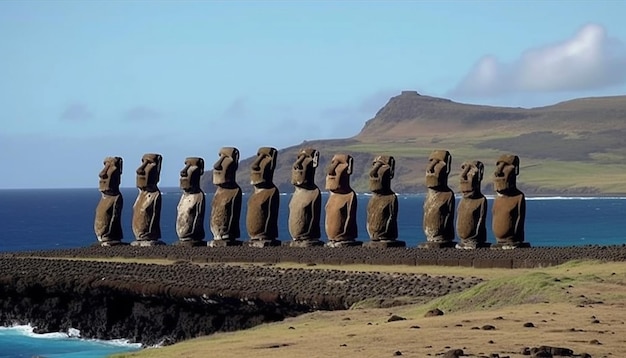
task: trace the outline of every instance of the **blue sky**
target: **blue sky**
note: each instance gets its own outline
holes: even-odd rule
[[[178,186],[178,175],[186,156],[200,156],[212,164],[221,146],[237,146],[244,158],[254,154],[259,146],[285,147],[313,139],[353,137],[388,99],[402,90],[415,90],[426,95],[446,97],[460,102],[529,107],[545,105],[578,97],[626,94],[626,2],[620,1],[316,1],[246,1],[0,1],[0,166],[6,174],[0,177],[0,188],[52,188],[97,187],[97,176],[105,156],[121,156],[125,159],[122,186],[134,186],[134,171],[143,153],[154,152],[164,155],[161,186]]]

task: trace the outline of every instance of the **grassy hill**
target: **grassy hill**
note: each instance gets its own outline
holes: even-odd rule
[[[405,91],[394,97],[371,119],[366,122],[360,133],[352,138],[308,141],[280,150],[275,178],[275,182],[284,193],[294,190],[289,182],[291,167],[297,151],[305,147],[315,147],[322,153],[316,178],[318,186],[324,188],[324,168],[335,153],[347,153],[355,158],[352,185],[358,192],[367,192],[367,174],[374,156],[382,154],[394,155],[397,167],[393,187],[396,192],[417,193],[424,191],[424,171],[429,153],[435,149],[448,149],[453,157],[453,166],[449,182],[453,189],[457,189],[460,164],[467,160],[479,160],[486,164],[486,174],[483,183],[485,194],[492,194],[491,177],[495,161],[500,154],[511,153],[520,156],[521,166],[518,184],[525,193],[537,195],[572,194],[589,195],[626,194],[626,96],[603,97],[576,99],[549,106],[529,109],[462,104],[446,99],[419,95],[416,91]],[[248,181],[252,157],[241,161],[237,179],[245,192],[251,191]],[[214,191],[210,174],[203,177],[203,186],[209,192]]]

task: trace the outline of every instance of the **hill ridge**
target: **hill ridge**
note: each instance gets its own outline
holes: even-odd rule
[[[324,188],[324,167],[335,153],[351,154],[356,161],[351,183],[358,192],[368,192],[367,175],[374,155],[387,154],[396,157],[396,177],[392,185],[397,192],[412,193],[424,192],[423,178],[427,157],[433,149],[448,149],[452,154],[453,160],[450,184],[454,190],[458,180],[458,168],[464,160],[480,160],[486,164],[486,175],[483,184],[486,194],[490,194],[490,170],[497,157],[504,152],[516,154],[521,157],[522,169],[519,180],[520,188],[530,194],[560,195],[565,194],[626,194],[626,148],[626,96],[588,97],[569,100],[546,106],[532,108],[504,107],[459,103],[448,99],[421,95],[416,91],[402,91],[399,95],[393,96],[371,119],[367,120],[359,133],[353,137],[327,140],[322,139],[310,140],[280,150],[274,182],[282,192],[293,192],[290,182],[290,171],[298,149],[312,146],[321,152],[320,166],[317,171],[316,182],[320,188]],[[253,191],[247,180],[252,157],[240,162],[238,177],[244,192]],[[203,186],[209,193],[214,190],[210,175],[204,175]]]

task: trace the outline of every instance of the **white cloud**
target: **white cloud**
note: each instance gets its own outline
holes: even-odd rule
[[[462,81],[450,92],[450,96],[469,97],[483,97],[525,92],[557,92],[601,89],[626,82],[626,46],[618,40],[609,37],[604,27],[596,24],[589,24],[584,26],[572,37],[562,42],[527,50],[513,63],[500,63],[495,56],[486,56],[479,60]]]

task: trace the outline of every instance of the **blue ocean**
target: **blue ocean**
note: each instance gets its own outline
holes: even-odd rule
[[[88,246],[96,242],[93,227],[95,208],[101,196],[97,189],[25,189],[21,190],[0,190],[0,252],[69,248]],[[534,246],[620,245],[626,242],[626,197],[528,197],[527,201],[526,240]],[[0,357],[103,357],[113,353],[138,349],[137,345],[131,345],[120,342],[103,342],[81,339],[63,334],[36,335],[28,326],[0,328]],[[424,241],[422,229],[422,215],[423,195],[399,194],[399,239],[406,241],[409,247],[414,247]],[[162,188],[163,195],[162,220],[161,224],[163,241],[171,243],[177,240],[175,230],[176,208],[180,195],[179,188]],[[122,188],[124,199],[123,223],[126,243],[132,241],[131,217],[133,203],[137,194],[137,188]],[[287,226],[289,194],[281,195],[279,224],[281,240],[290,240]],[[360,240],[367,241],[365,222],[368,195],[359,195],[358,214]],[[245,233],[246,194],[242,210],[241,231]],[[207,194],[207,216],[210,209],[211,194]],[[492,234],[488,231],[488,238],[493,242]],[[488,219],[487,226],[489,231],[491,224]]]

